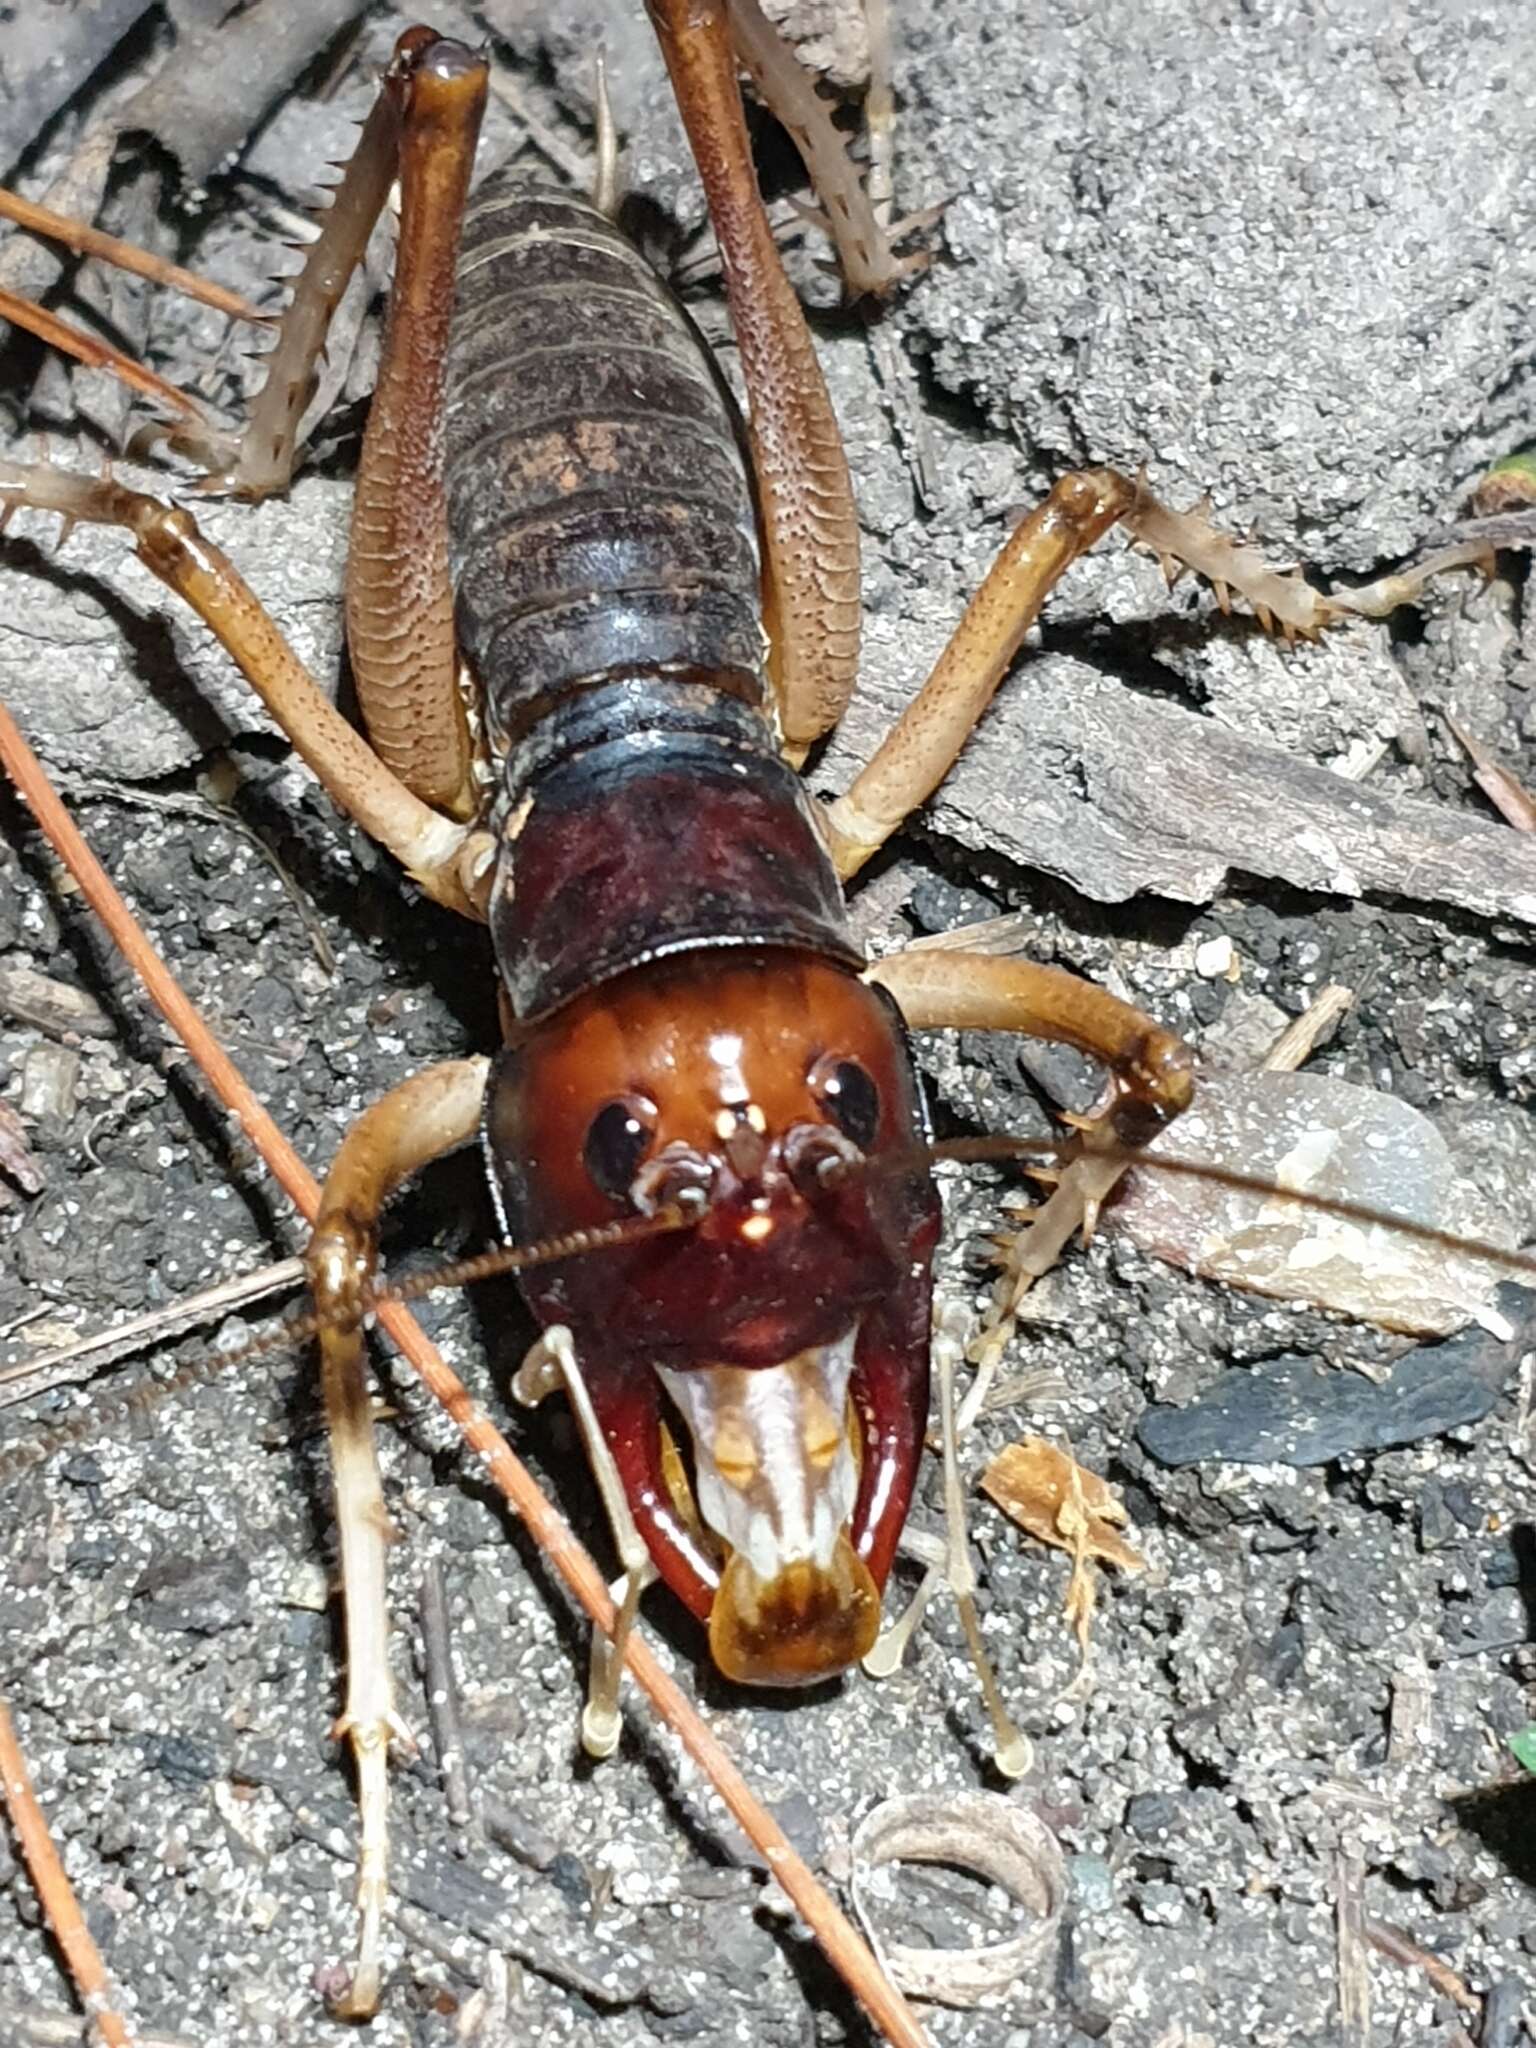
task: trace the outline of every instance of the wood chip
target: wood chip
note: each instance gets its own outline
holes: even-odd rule
[[[1536,839],[1459,810],[1365,786],[1171,703],[1145,698],[1068,655],[1052,653],[1026,662],[988,713],[985,743],[967,749],[925,813],[926,827],[986,856],[1061,878],[1097,902],[1119,902],[1144,892],[1186,903],[1206,903],[1225,888],[1234,871],[1351,899],[1371,892],[1536,924]],[[880,684],[861,691],[838,733],[823,771],[829,786],[874,748],[903,701]]]
[[[30,1149],[25,1128],[16,1111],[6,1102],[0,1100],[0,1173],[4,1173],[26,1194],[38,1194],[44,1186],[44,1173]]]
[[[56,1044],[37,1044],[28,1049],[22,1061],[22,1087],[19,1107],[23,1119],[35,1123],[51,1118],[65,1123],[73,1115],[78,1099],[80,1055],[70,1047]]]
[[[113,1022],[99,1004],[83,990],[24,966],[0,967],[0,1014],[59,1039],[113,1036]]]
[[[304,6],[257,5],[183,38],[157,76],[133,98],[120,117],[123,130],[147,130],[159,147],[178,159],[186,183],[198,187],[232,160],[251,133],[299,75],[362,11],[357,0],[308,0]]]

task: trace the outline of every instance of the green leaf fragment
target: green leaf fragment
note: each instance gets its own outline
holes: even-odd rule
[[[1519,510],[1536,505],[1536,443],[1512,452],[1498,461],[1486,472],[1473,493],[1473,509],[1480,517]]]

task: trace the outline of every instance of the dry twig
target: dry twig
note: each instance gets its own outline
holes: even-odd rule
[[[90,1934],[35,1795],[7,1705],[0,1700],[0,1786],[21,1853],[84,2008],[105,2048],[134,2048],[135,2037],[117,2009],[100,1954]]]

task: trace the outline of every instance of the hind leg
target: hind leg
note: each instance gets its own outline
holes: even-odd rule
[[[282,486],[291,475],[298,424],[331,313],[398,170],[403,194],[396,284],[354,505],[346,601],[352,667],[371,744],[366,746],[307,672],[233,565],[199,531],[190,513],[117,486],[38,466],[0,465],[0,504],[56,510],[66,519],[123,525],[147,566],[201,615],[246,675],[283,731],[341,807],[402,863],[436,901],[478,917],[492,853],[489,838],[470,829],[479,797],[454,642],[440,426],[458,233],[485,93],[486,64],[462,46],[416,28],[401,36],[378,101],[297,287],[238,456],[211,485],[253,497]]]

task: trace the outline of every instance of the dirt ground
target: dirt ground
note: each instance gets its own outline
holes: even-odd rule
[[[1049,1280],[1005,1370],[1024,1385],[966,1446],[967,1471],[1025,1431],[1054,1431],[1123,1491],[1149,1571],[1105,1585],[1087,1685],[1061,1611],[1069,1568],[977,1500],[974,1531],[986,1636],[1036,1762],[1015,1793],[1061,1840],[1067,1899],[1045,1963],[985,2010],[924,2012],[934,2042],[1004,2048],[1536,2041],[1536,1803],[1505,1738],[1535,1718],[1536,1480],[1530,1293],[1500,1296],[1514,1336],[1429,1355],[1344,1320],[1239,1295],[1155,1261],[1111,1228]],[[1075,463],[1147,464],[1153,485],[1337,579],[1378,574],[1457,518],[1486,466],[1531,438],[1536,396],[1536,25],[1491,0],[1441,12],[1378,0],[1318,7],[910,0],[893,10],[898,204],[948,200],[931,267],[869,328],[798,255],[865,520],[867,683],[812,782],[837,790],[927,666],[1018,510]],[[858,924],[873,946],[1012,912],[1033,954],[1110,982],[1221,1062],[1240,1060],[1333,980],[1357,999],[1313,1068],[1396,1094],[1428,1114],[1511,1243],[1536,1238],[1536,847],[1496,820],[1445,723],[1445,708],[1536,786],[1536,638],[1522,553],[1483,587],[1445,583],[1423,608],[1289,652],[1112,543],[1072,572],[948,788],[860,886]],[[341,2042],[319,1990],[351,1942],[349,1785],[327,1735],[339,1693],[324,1444],[307,1360],[253,1364],[59,1454],[6,1489],[0,1676],[93,1928],[145,2034],[206,2045]],[[636,1708],[610,1764],[577,1755],[586,1630],[406,1373],[382,1357],[397,1671],[406,1719],[424,1729],[417,1612],[424,1577],[444,1588],[481,1831],[455,1836],[429,1752],[393,1776],[398,1892],[378,2044],[861,2043],[869,2029],[672,1743]],[[300,1150],[323,1164],[355,1112],[413,1066],[493,1043],[494,1006],[483,935],[423,905],[292,761],[202,633],[164,610],[120,538],[20,518],[0,547],[0,686],[156,941]],[[44,1184],[0,1195],[0,1325],[12,1360],[297,1250],[301,1236],[10,801],[0,798],[0,1096],[19,1112]],[[796,1844],[837,1884],[862,1815],[898,1791],[998,1789],[957,1618],[940,1604],[894,1678],[756,1698],[709,1675],[693,1627],[652,1595],[652,1636]],[[275,250],[352,133],[401,16],[369,10],[188,190],[163,159],[120,183],[132,231],[275,303]],[[440,23],[490,41],[500,77],[486,160],[523,148],[532,177],[589,153],[591,53],[607,45],[629,182],[674,255],[702,216],[638,5],[497,3]],[[205,516],[322,678],[336,678],[346,509],[374,321],[366,317],[320,457],[283,501]],[[921,1052],[944,1130],[1034,1131],[1093,1086],[1075,1058],[952,1034]],[[0,177],[47,190],[98,115],[172,51],[156,10],[15,147]],[[42,2041],[69,2000],[25,1881],[0,1845],[0,2043]],[[234,412],[252,374],[223,320],[122,294],[112,317],[160,368]],[[527,1331],[510,1288],[427,1306],[426,1322],[498,1415]],[[491,1224],[472,1160],[438,1169],[391,1214],[397,1263],[484,1242]],[[1225,1408],[1189,1463],[1146,1420],[1300,1372],[1312,1389],[1260,1458]],[[1430,1389],[1413,1420],[1309,1445],[1317,1371],[1365,1386],[1392,1368]],[[946,1292],[979,1302],[1006,1177],[947,1168]],[[80,414],[121,427],[99,379],[50,380],[22,344],[3,359],[15,435]],[[589,1542],[607,1556],[567,1417],[554,1406],[508,1427]],[[911,1939],[950,1944],[1002,1912],[980,1888],[935,1872],[889,1905]],[[100,1014],[42,1028],[17,1009],[15,968],[85,992]],[[10,1443],[110,1397],[99,1379],[0,1410]],[[20,0],[4,92],[25,97],[26,54],[55,11]],[[770,191],[795,190],[788,148],[763,136]],[[806,48],[824,63],[844,20],[829,7]],[[706,278],[694,311],[722,341],[725,318]],[[207,1331],[128,1376],[207,1349]],[[938,1526],[934,1472],[916,1519]]]

